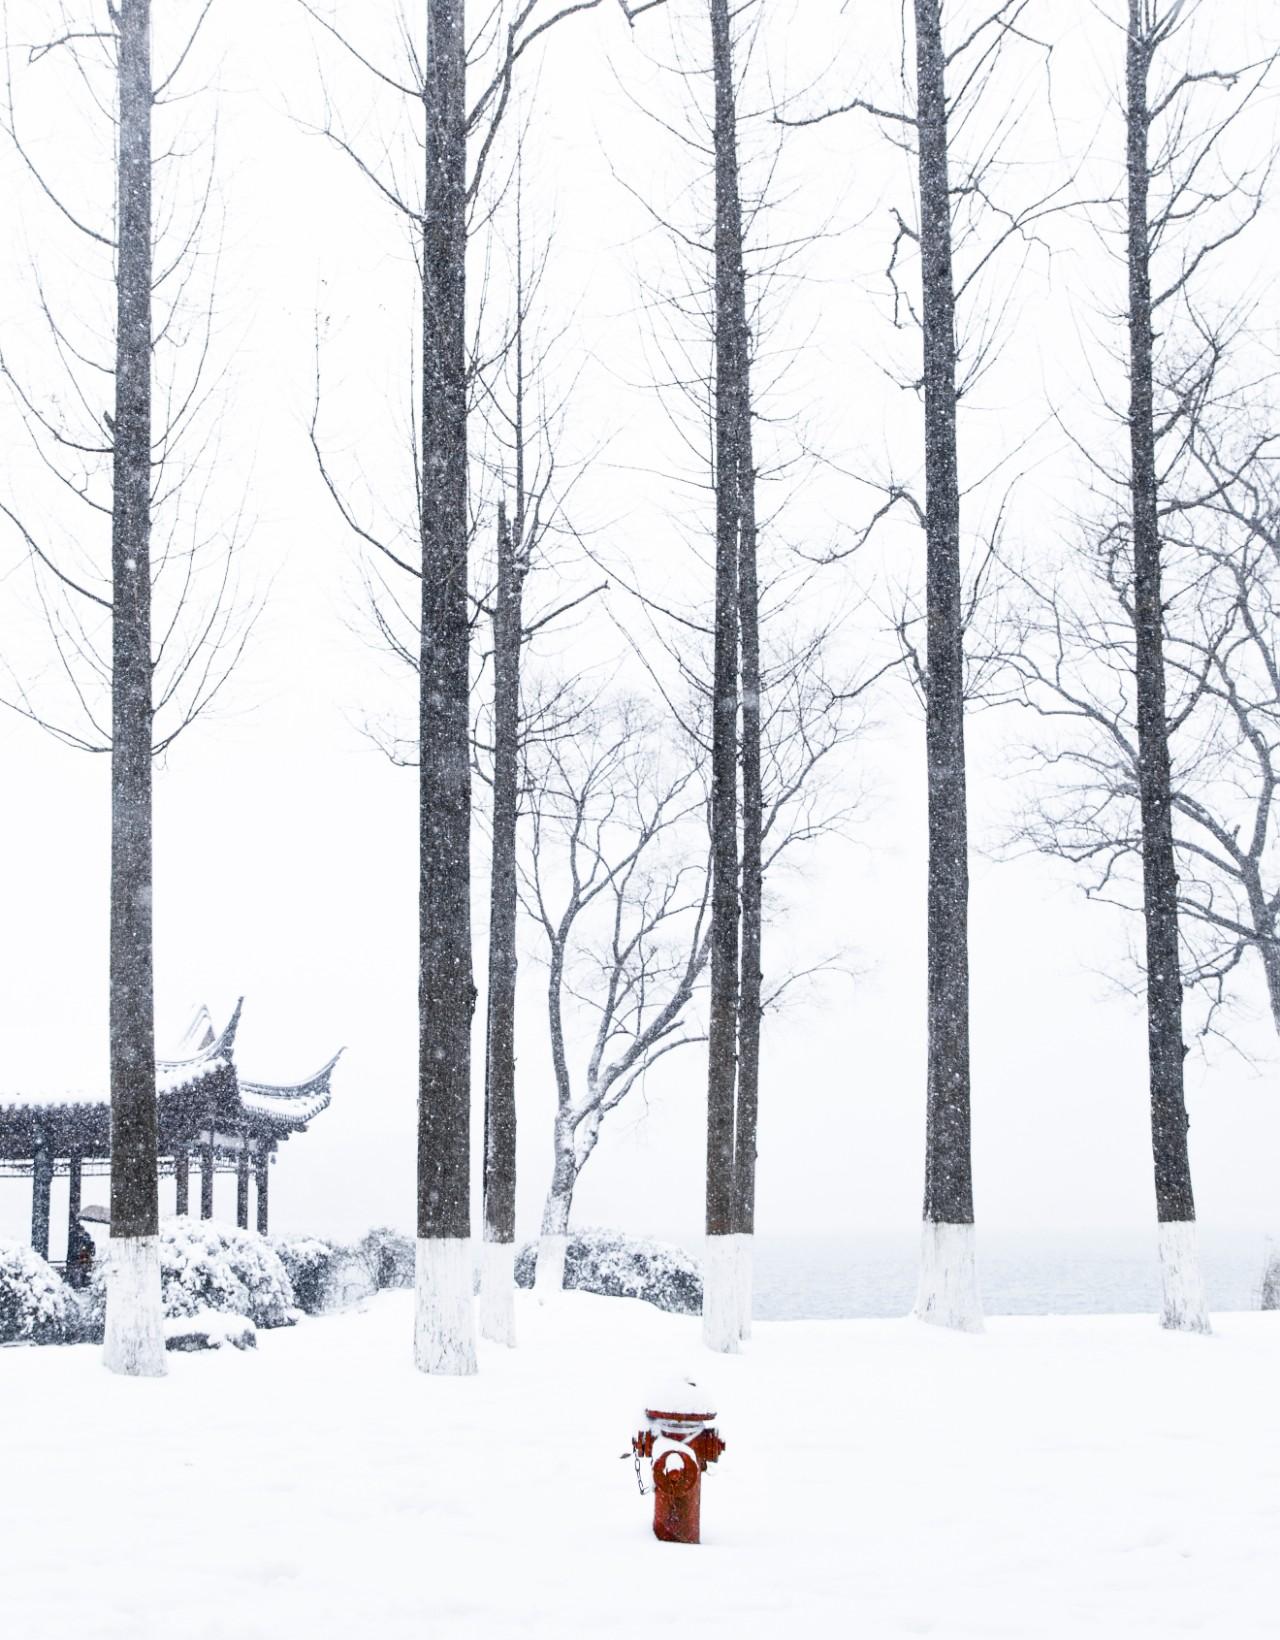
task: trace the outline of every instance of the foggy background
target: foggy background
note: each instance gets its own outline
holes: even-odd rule
[[[201,1001],[220,1028],[243,993],[237,1063],[256,1080],[300,1080],[345,1045],[330,1109],[281,1153],[272,1178],[272,1229],[354,1236],[375,1222],[412,1229],[416,1106],[417,776],[383,757],[363,725],[414,712],[416,682],[377,649],[361,587],[357,546],[325,492],[307,441],[320,325],[324,382],[321,436],[337,467],[391,513],[405,483],[414,268],[403,224],[320,135],[324,91],[376,157],[397,115],[290,0],[218,0],[194,81],[210,86],[184,116],[198,127],[218,111],[218,198],[224,222],[217,308],[223,437],[213,503],[251,517],[244,585],[264,603],[247,656],[214,715],[184,735],[156,771],[156,958],[160,1044],[173,1043]],[[760,1234],[907,1232],[919,1223],[924,1131],[924,751],[922,722],[904,678],[876,689],[864,733],[839,759],[840,788],[865,793],[850,831],[811,847],[781,884],[786,921],[765,930],[765,970],[841,952],[848,971],[819,980],[764,1024],[758,1204]],[[698,169],[635,105],[676,117],[685,88],[658,65],[672,57],[668,21],[644,19],[632,38],[609,6],[559,29],[525,81],[530,211],[553,236],[543,313],[567,378],[578,373],[564,441],[589,466],[573,495],[573,521],[600,554],[666,595],[712,597],[691,543],[712,515],[655,395],[655,290],[673,280],[672,251],[631,190],[678,213]],[[1086,902],[1064,867],[1037,857],[997,860],[1023,794],[1016,753],[1029,725],[1005,711],[969,719],[974,1166],[978,1230],[1138,1229],[1153,1220],[1143,1017],[1124,915]],[[817,554],[848,539],[875,500],[847,474],[860,465],[918,466],[916,404],[881,369],[911,366],[916,335],[892,330],[884,276],[903,164],[869,121],[852,117],[786,138],[777,233],[824,227],[772,295],[782,441],[819,454],[778,486],[776,540]],[[0,717],[0,1088],[28,1093],[106,1087],[108,761],[68,751],[9,713]],[[1070,510],[1084,505],[1079,465],[1053,416],[1105,431],[1083,355],[1105,374],[1106,308],[1120,277],[1091,230],[1061,221],[1045,232],[1054,252],[1002,262],[997,285],[1019,276],[1004,355],[961,420],[963,475],[970,480],[1015,446],[1023,453],[967,503],[966,527],[978,531],[1017,474],[1008,532],[1032,563],[1071,546]],[[1261,1232],[1273,1226],[1280,1139],[1274,1036],[1250,958],[1254,1012],[1237,1010],[1231,1035],[1187,1060],[1193,1178],[1205,1228]],[[705,1060],[696,1046],[669,1057],[608,1124],[575,1194],[574,1221],[692,1236],[702,1223]],[[768,81],[812,109],[858,94],[895,98],[897,6],[797,0],[770,8]],[[1094,144],[1107,165],[1119,150],[1111,105],[1121,38],[1092,8],[1042,8],[1053,37],[1052,97],[1026,57],[1027,138],[1019,159],[1047,172]],[[6,146],[0,153],[0,345],[20,347],[38,325],[30,262],[62,301],[77,300],[110,274],[64,231]],[[550,1171],[552,1098],[538,940],[523,924],[518,1051],[520,1234],[533,1233]],[[814,597],[849,609],[841,643],[851,666],[889,654],[883,613],[923,562],[923,538],[904,530],[820,576]],[[0,650],[35,690],[48,660],[19,540],[0,529]],[[560,641],[567,665],[635,671],[613,620],[640,625],[618,586]],[[33,139],[74,173],[91,140],[25,68],[16,81]],[[21,502],[37,470],[12,402],[2,403],[0,489]],[[1231,295],[1258,291],[1273,206],[1222,270]],[[483,1064],[484,847],[477,843],[473,932],[481,997],[475,1033],[476,1165]],[[0,1236],[26,1234],[30,1184],[0,1179]],[[369,41],[367,7],[347,2],[331,15]],[[42,8],[11,4],[7,28],[18,41]],[[217,1215],[233,1215],[234,1176],[217,1183]]]

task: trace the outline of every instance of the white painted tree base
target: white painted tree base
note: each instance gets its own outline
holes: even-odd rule
[[[754,1234],[738,1234],[733,1238],[736,1243],[736,1286],[739,1311],[739,1336],[744,1341],[750,1340],[752,1332],[754,1281]]]
[[[471,1238],[417,1238],[415,1270],[415,1363],[420,1371],[437,1374],[468,1375],[477,1372]]]
[[[108,1369],[121,1375],[158,1377],[166,1374],[163,1304],[159,1240],[158,1236],[110,1238],[106,1276],[106,1308],[103,1361]]]
[[[557,1296],[563,1289],[568,1236],[565,1233],[542,1234],[539,1241],[535,1278],[535,1294],[539,1303],[545,1304]]]
[[[913,1314],[918,1319],[931,1324],[969,1332],[982,1332],[983,1316],[978,1289],[976,1267],[975,1228],[972,1224],[946,1224],[927,1222],[923,1224],[919,1286]]]
[[[729,1235],[707,1236],[705,1241],[702,1272],[703,1284],[702,1324],[703,1341],[707,1348],[720,1353],[738,1353],[740,1344],[741,1312],[739,1297],[737,1237]]]
[[[1164,1328],[1207,1334],[1211,1329],[1199,1257],[1197,1225],[1194,1221],[1158,1223],[1158,1247],[1162,1288],[1162,1309],[1161,1324]]]
[[[479,1325],[481,1338],[512,1348],[516,1343],[514,1293],[515,1287],[515,1249],[513,1243],[485,1240],[481,1243]]]

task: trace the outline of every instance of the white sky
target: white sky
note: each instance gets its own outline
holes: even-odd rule
[[[365,719],[412,708],[412,686],[370,648],[354,545],[324,492],[307,445],[317,312],[326,317],[324,436],[336,462],[394,508],[403,450],[413,271],[402,228],[341,157],[300,123],[320,112],[317,58],[350,130],[375,146],[390,117],[288,0],[217,0],[203,75],[219,84],[219,187],[227,224],[218,307],[226,427],[217,496],[225,509],[243,492],[254,520],[249,576],[268,601],[248,658],[220,712],[181,740],[157,774],[157,981],[162,1036],[178,1033],[191,1003],[207,999],[219,1023],[242,992],[241,1066],[263,1078],[303,1077],[345,1042],[332,1109],[283,1151],[273,1179],[273,1227],[354,1235],[373,1222],[412,1226],[415,1101],[416,775],[391,767],[360,730]],[[923,731],[906,690],[888,686],[841,776],[871,794],[852,836],[823,842],[786,886],[789,918],[767,947],[798,962],[847,946],[858,969],[766,1025],[758,1220],[762,1232],[910,1227],[920,1214],[924,1078]],[[1062,871],[1037,858],[997,864],[991,856],[1016,807],[1016,719],[982,715],[971,728],[973,1075],[978,1221],[1005,1228],[1144,1224],[1152,1210],[1142,1011],[1114,982],[1128,974],[1125,919],[1084,902]],[[630,99],[675,113],[676,82],[646,62],[611,8],[561,32],[542,64],[530,172],[540,212],[557,217],[547,325],[569,324],[559,355],[581,374],[565,433],[577,452],[605,446],[575,497],[575,523],[656,586],[695,589],[698,567],[688,543],[705,501],[673,478],[678,448],[644,380],[656,357],[641,280],[670,287],[672,256],[627,189],[679,205],[694,179],[691,156],[661,139]],[[888,324],[883,279],[899,170],[869,124],[847,119],[788,141],[780,222],[829,226],[778,294],[776,354],[797,350],[775,403],[832,466],[809,469],[778,524],[783,540],[823,546],[866,516],[869,493],[833,468],[917,467],[913,404],[880,369],[912,354]],[[0,1086],[52,1090],[105,1079],[108,768],[7,715],[0,719]],[[1094,426],[1082,356],[1106,332],[1096,310],[1119,287],[1089,234],[1064,228],[1055,257],[1028,263],[1004,360],[975,400],[964,429],[967,472],[1030,439],[1014,507],[1020,547],[1033,557],[1060,553],[1080,484],[1049,408]],[[665,1065],[607,1130],[578,1187],[575,1219],[689,1233],[701,1223],[703,1063],[695,1048]],[[1205,1223],[1257,1229],[1272,1224],[1280,1131],[1273,1032],[1258,1016],[1237,1029],[1252,1060],[1220,1047],[1189,1060],[1193,1171]],[[810,105],[856,91],[893,99],[895,4],[773,3],[767,70],[776,87],[798,88],[836,61]],[[35,347],[29,253],[61,300],[101,300],[102,267],[61,232],[7,153],[1,162],[0,343]],[[1040,7],[1056,37],[1052,104],[1065,150],[1116,137],[1100,96],[1118,37],[1091,8]],[[527,929],[520,1016],[521,1227],[532,1232],[549,1172],[552,1096],[533,931]],[[919,540],[906,534],[830,573],[821,598],[853,606],[848,647],[883,651],[875,611],[919,564]],[[0,534],[0,630],[6,655],[33,665],[36,617],[14,538]],[[32,130],[53,142],[62,174],[80,182],[87,138],[24,67]],[[1023,72],[1034,109],[1020,187],[1048,172],[1052,137],[1034,63]],[[20,502],[39,478],[6,408],[4,498]],[[1252,288],[1270,229],[1262,224],[1222,272],[1231,292]],[[615,656],[619,643],[603,619],[574,631],[572,663]],[[26,1186],[0,1180],[0,1234],[23,1232],[29,1208]],[[975,528],[1003,493],[995,484],[972,500]],[[666,51],[666,24],[637,31],[655,57]],[[347,0],[333,14],[363,27],[368,8]],[[474,925],[481,973],[485,908],[478,892]],[[33,9],[10,6],[12,38]]]

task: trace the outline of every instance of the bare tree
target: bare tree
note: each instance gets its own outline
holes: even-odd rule
[[[208,435],[196,430],[208,394],[209,310],[198,311],[191,331],[194,253],[211,198],[211,168],[190,216],[155,202],[155,177],[190,152],[182,142],[153,147],[153,115],[178,95],[166,95],[187,61],[209,7],[196,9],[176,43],[165,37],[166,69],[153,76],[150,0],[121,0],[109,9],[105,26],[64,15],[58,35],[26,47],[28,66],[62,61],[111,124],[115,163],[114,223],[105,229],[45,169],[26,143],[11,75],[7,75],[3,127],[37,190],[81,239],[113,262],[115,307],[112,357],[105,363],[83,314],[60,315],[37,275],[41,315],[71,396],[39,390],[6,351],[0,362],[49,474],[96,518],[110,518],[110,574],[105,576],[79,541],[54,546],[24,508],[0,504],[22,543],[69,700],[61,703],[11,669],[8,705],[73,747],[110,755],[112,799],[109,1049],[112,1122],[110,1262],[104,1359],[111,1371],[155,1376],[164,1372],[158,1233],[154,1000],[152,761],[214,701],[242,651],[250,620],[234,598],[234,540],[212,543],[208,522],[188,522],[181,503],[195,467],[208,455]],[[167,354],[177,362],[157,383],[157,361]],[[113,389],[112,411],[101,409],[104,381]]]
[[[1065,605],[1060,588],[1028,585],[1032,642],[1013,665],[1022,699],[1047,715],[1075,718],[1091,732],[1054,756],[1078,772],[1030,834],[1051,851],[1100,868],[1094,894],[1126,901],[1125,867],[1140,864],[1151,1120],[1164,1326],[1206,1332],[1209,1322],[1198,1262],[1184,1086],[1184,979],[1218,988],[1249,944],[1248,927],[1265,938],[1266,908],[1258,877],[1269,834],[1269,748],[1255,707],[1267,698],[1268,589],[1259,574],[1261,539],[1241,516],[1243,468],[1215,459],[1216,428],[1239,423],[1241,393],[1232,394],[1231,343],[1236,321],[1212,318],[1197,291],[1197,277],[1217,250],[1233,243],[1258,214],[1268,160],[1242,176],[1221,150],[1262,83],[1273,59],[1221,69],[1198,53],[1192,22],[1209,14],[1197,4],[1128,0],[1126,16],[1124,250],[1128,460],[1116,465],[1095,449],[1089,456],[1109,500],[1089,555],[1103,598],[1089,603],[1097,621]],[[1243,752],[1256,804],[1252,839],[1241,842],[1226,766],[1243,773]],[[1223,893],[1246,899],[1245,918],[1222,914]],[[1195,110],[1208,91],[1219,100],[1208,120]],[[1201,936],[1214,929],[1235,938],[1206,947]]]
[[[1255,953],[1263,971],[1270,1015],[1280,1037],[1280,872],[1275,809],[1280,780],[1280,494],[1276,479],[1274,434],[1251,434],[1246,411],[1236,417],[1234,438],[1197,427],[1190,440],[1191,460],[1204,478],[1203,506],[1184,512],[1174,526],[1187,537],[1203,570],[1209,616],[1194,634],[1166,629],[1166,645],[1174,671],[1199,679],[1202,707],[1193,724],[1199,750],[1187,772],[1180,771],[1172,786],[1180,911],[1190,952],[1189,983],[1210,986],[1213,1005],[1223,999],[1225,983],[1249,952]]]
[[[1030,199],[1005,200],[1015,168],[1007,154],[1027,101],[1025,85],[1000,103],[1000,71],[1010,42],[1049,53],[1027,30],[1033,0],[1013,0],[961,15],[950,41],[945,26],[961,9],[942,0],[913,0],[914,73],[904,38],[901,105],[890,107],[859,94],[818,115],[777,114],[782,124],[808,125],[849,112],[870,117],[914,162],[914,208],[893,211],[894,232],[887,267],[895,326],[912,325],[920,332],[921,368],[908,383],[922,399],[924,494],[894,474],[874,483],[882,500],[854,543],[860,546],[893,511],[906,508],[925,536],[924,661],[912,649],[908,618],[897,622],[924,704],[928,783],[927,1078],[922,1260],[915,1314],[924,1320],[971,1331],[983,1326],[975,1260],[971,1133],[968,822],[965,734],[967,631],[981,597],[991,546],[966,580],[958,435],[960,405],[995,359],[1008,297],[992,298],[994,264],[1008,246],[1030,252],[1045,218],[1067,208],[1070,180]],[[905,269],[912,253],[918,256],[918,289],[906,286]]]
[[[419,648],[420,910],[418,1216],[415,1358],[423,1371],[467,1374],[475,1370],[470,1233],[470,1022],[475,1003],[470,930],[471,855],[469,610],[467,224],[510,101],[518,62],[548,31],[572,16],[595,9],[602,0],[571,0],[566,5],[528,0],[488,11],[474,40],[468,39],[465,0],[427,0],[425,54],[404,39],[404,66],[388,72],[303,0],[315,22],[384,86],[405,98],[424,127],[425,175],[418,195],[368,161],[331,117],[324,132],[407,221],[420,249],[421,449],[417,472],[420,597]],[[481,81],[479,92],[468,102],[468,67]],[[628,22],[645,8],[621,5]],[[392,551],[368,532],[360,531],[370,545]]]
[[[755,104],[762,9],[709,1],[673,30],[671,68],[684,92],[684,118],[677,126],[654,114],[655,127],[676,138],[699,172],[675,203],[664,207],[652,180],[632,192],[665,236],[675,269],[667,288],[652,292],[658,362],[653,382],[691,468],[672,475],[697,490],[700,520],[711,514],[710,554],[696,541],[690,555],[715,586],[712,612],[704,620],[638,576],[620,577],[648,616],[659,649],[642,656],[670,705],[696,739],[699,732],[659,673],[654,654],[663,654],[711,726],[706,752],[711,773],[712,942],[707,1080],[706,1233],[703,1298],[704,1340],[715,1350],[735,1350],[750,1326],[763,986],[763,835],[769,811],[764,789],[771,688],[783,696],[795,682],[786,665],[810,663],[830,633],[824,625],[806,642],[773,643],[762,665],[762,625],[786,622],[792,603],[802,600],[810,569],[787,545],[778,519],[786,500],[763,520],[768,556],[761,575],[758,492],[763,484],[792,480],[804,456],[776,399],[787,365],[770,352],[781,310],[774,291],[816,234],[775,236],[768,226],[777,204],[781,141],[770,107]],[[827,706],[853,695],[826,687]],[[766,449],[757,454],[757,429],[764,429]],[[756,366],[763,357],[763,389],[758,388]]]
[[[497,344],[482,350],[489,361],[479,377],[485,444],[480,458],[481,478],[499,493],[492,592],[479,594],[479,606],[489,613],[492,633],[492,705],[488,717],[491,745],[484,747],[484,712],[478,710],[473,734],[477,770],[492,787],[490,899],[485,1087],[484,1215],[485,1252],[481,1272],[481,1332],[498,1342],[514,1343],[514,1256],[517,1144],[516,1068],[517,862],[521,759],[544,740],[570,732],[577,713],[572,679],[543,688],[534,683],[528,713],[524,708],[526,656],[540,638],[560,634],[565,618],[581,610],[601,587],[574,593],[561,584],[557,601],[525,612],[525,594],[530,575],[537,570],[537,583],[563,581],[565,566],[556,551],[557,540],[573,533],[564,509],[583,468],[564,459],[565,423],[575,390],[572,376],[553,401],[555,341],[541,338],[534,320],[551,249],[549,240],[531,260],[525,233],[522,130],[518,138],[514,192],[512,320]]]
[[[737,780],[740,697],[740,560],[744,490],[754,490],[754,472],[749,470],[750,434],[749,339],[747,327],[733,45],[727,0],[711,0],[710,14],[714,96],[714,209],[715,589],[711,770],[711,981],[707,1095],[706,1242],[703,1289],[703,1339],[713,1350],[736,1350],[741,1328],[740,1306],[735,1300],[737,1268],[735,1165],[738,1051],[741,981],[739,969],[739,866]],[[750,766],[759,781],[758,696],[751,724],[757,738]],[[754,928],[759,928],[758,870],[752,876]],[[757,620],[754,609],[747,614],[753,633]],[[758,788],[751,813],[758,819]],[[744,755],[748,725],[743,723]]]
[[[636,701],[623,701],[591,711],[573,736],[543,744],[528,767],[531,842],[522,888],[525,904],[545,935],[548,959],[547,1008],[557,1098],[552,1175],[542,1219],[536,1286],[544,1296],[562,1287],[568,1225],[576,1183],[599,1138],[602,1122],[666,1055],[706,1037],[705,1027],[689,1017],[689,1007],[710,955],[709,878],[698,835],[706,808],[700,762],[686,739],[664,744],[660,728]],[[565,1016],[567,1000],[579,1004],[593,1020],[581,1071],[575,1069]]]

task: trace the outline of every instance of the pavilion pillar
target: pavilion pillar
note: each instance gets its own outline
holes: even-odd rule
[[[174,1157],[175,1177],[175,1211],[180,1216],[189,1215],[189,1153],[185,1141],[177,1150]]]
[[[46,1261],[49,1256],[50,1214],[50,1203],[53,1160],[44,1135],[39,1133],[36,1140],[33,1162],[32,1220],[31,1245],[38,1255]]]
[[[65,1265],[65,1277],[69,1286],[79,1289],[84,1286],[88,1271],[88,1261],[80,1256],[86,1243],[79,1222],[82,1197],[82,1158],[77,1155],[72,1155],[69,1162],[68,1179],[68,1208]]]
[[[213,1218],[214,1190],[214,1163],[213,1134],[211,1128],[208,1141],[201,1144],[201,1219],[209,1219]]]
[[[242,1229],[248,1229],[249,1209],[249,1153],[247,1132],[240,1135],[240,1145],[237,1161],[237,1226]]]
[[[269,1209],[269,1172],[270,1154],[268,1150],[260,1148],[256,1159],[257,1221],[257,1229],[260,1235],[268,1235]]]
[[[70,1157],[68,1179],[67,1257],[71,1258],[73,1247],[77,1239],[76,1234],[82,1199],[82,1160],[77,1154]]]

